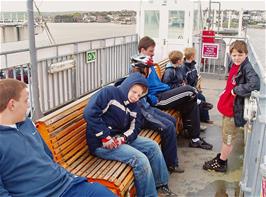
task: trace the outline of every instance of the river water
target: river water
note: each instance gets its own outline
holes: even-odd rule
[[[134,34],[136,31],[136,25],[125,25],[109,23],[47,23],[50,31],[57,44],[90,40],[102,38],[119,36],[126,35]],[[265,56],[266,52],[265,47],[266,42],[265,41],[266,29],[249,29],[247,32],[251,40],[262,65],[266,68],[265,63]],[[0,52],[28,48],[28,42],[26,39],[25,41],[4,43],[1,44]],[[37,47],[50,45],[46,30],[36,36],[36,45]]]

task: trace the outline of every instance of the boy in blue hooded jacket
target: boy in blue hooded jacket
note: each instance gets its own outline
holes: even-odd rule
[[[145,78],[139,73],[134,73],[124,80],[119,87],[109,86],[102,89],[91,98],[84,111],[84,117],[87,123],[87,142],[91,153],[105,159],[121,161],[132,166],[135,178],[135,184],[137,192],[137,196],[157,196],[157,191],[166,195],[175,196],[168,188],[168,173],[166,165],[160,149],[157,143],[150,139],[139,136],[138,135],[141,129],[140,110],[137,102],[147,91],[147,83]]]
[[[72,197],[91,197],[106,196],[111,197],[115,196],[113,193],[103,186],[97,183],[88,183],[86,177],[78,177],[71,174],[62,167],[53,161],[53,157],[50,151],[38,132],[32,121],[26,116],[28,107],[29,108],[27,87],[25,83],[14,79],[4,79],[0,81],[0,197],[26,197],[33,196],[44,197],[49,196]]]

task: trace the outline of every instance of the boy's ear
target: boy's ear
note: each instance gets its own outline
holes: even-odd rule
[[[13,111],[15,107],[15,100],[14,99],[10,99],[7,104],[7,107],[6,107],[8,110]]]

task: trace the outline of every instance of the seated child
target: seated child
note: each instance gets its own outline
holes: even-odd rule
[[[196,88],[198,80],[198,74],[197,70],[195,66],[196,65],[195,58],[195,49],[193,48],[185,48],[184,53],[184,62],[183,69],[185,73],[185,79],[188,85],[192,85],[191,86]],[[205,97],[200,90],[197,95],[199,100],[203,101],[202,102],[200,105],[200,120],[203,122],[212,124],[214,122],[210,120],[210,118],[208,110],[212,109],[213,107],[213,105],[209,103],[206,102],[206,98]]]
[[[190,135],[191,139],[189,142],[189,146],[195,148],[212,149],[212,145],[208,143],[200,137],[200,126],[199,109],[197,103],[196,93],[194,88],[190,86],[183,86],[172,89],[166,84],[161,81],[158,76],[152,63],[148,68],[142,69],[143,60],[148,56],[151,60],[154,54],[155,44],[154,40],[147,36],[144,36],[139,42],[138,49],[140,54],[132,57],[131,60],[134,65],[132,69],[133,72],[138,72],[143,73],[147,80],[149,88],[147,99],[150,104],[151,105],[164,110],[171,109],[175,109],[181,112],[182,116],[183,125]]]
[[[135,184],[137,192],[137,196],[157,196],[157,192],[166,195],[177,196],[168,189],[168,171],[161,151],[158,144],[152,140],[138,135],[141,129],[141,116],[138,101],[147,91],[147,83],[145,78],[139,73],[133,73],[121,83],[120,87],[110,86],[105,87],[95,94],[90,100],[84,111],[84,117],[87,123],[87,140],[89,149],[91,153],[105,159],[120,161],[132,166],[135,178]]]

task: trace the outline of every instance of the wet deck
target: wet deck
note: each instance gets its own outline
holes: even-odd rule
[[[239,196],[239,181],[242,173],[243,153],[243,134],[239,134],[238,140],[230,157],[229,160],[227,173],[223,174],[224,173],[209,172],[202,169],[202,166],[204,162],[215,157],[221,146],[221,116],[217,110],[216,106],[219,95],[225,87],[225,80],[208,79],[204,78],[203,83],[203,92],[209,102],[213,103],[214,107],[210,112],[211,119],[214,121],[214,124],[203,124],[208,127],[206,131],[201,133],[201,136],[206,138],[204,139],[214,145],[213,151],[191,148],[188,147],[188,141],[180,136],[178,143],[179,147],[178,152],[180,163],[185,169],[185,173],[181,174],[173,173],[170,177],[170,181],[169,185],[172,190],[180,196],[201,197],[223,197],[230,196],[228,197]]]

